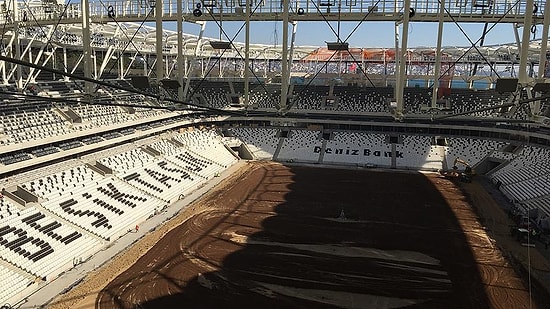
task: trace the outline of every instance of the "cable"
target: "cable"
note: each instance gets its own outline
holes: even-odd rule
[[[312,3],[325,22],[336,36],[338,42],[344,43],[348,41],[354,33],[359,27],[368,17],[374,10],[375,7],[379,4],[381,0],[377,0],[377,2],[373,5],[371,7],[365,15],[345,39],[341,40],[339,33],[339,27],[336,32],[325,16],[321,11],[319,6],[315,2],[314,0],[311,0]],[[370,79],[362,67],[363,66],[358,66],[363,74],[370,83],[376,88],[375,84]],[[351,53],[348,48],[348,52],[355,63],[359,63],[358,62]],[[334,54],[327,60],[328,61],[333,58]],[[339,18],[338,25],[341,23]],[[320,73],[316,73],[315,76],[316,76]],[[324,65],[321,69],[325,67]],[[306,84],[309,85],[310,83]],[[340,14],[340,8],[339,11]]]
[[[335,50],[332,55],[326,60],[320,70],[318,70],[305,86],[302,90],[301,93],[305,94],[305,91],[311,84],[320,73],[328,64],[333,57],[335,56],[336,52]],[[292,104],[289,105],[291,106],[288,106],[288,110],[289,110],[293,107],[295,100],[292,100]],[[296,97],[299,97],[299,95],[296,95]]]
[[[486,22],[483,29],[482,36],[479,38],[481,39],[479,43],[480,46],[483,46],[485,40],[485,36],[487,32],[488,23]],[[478,63],[475,63],[474,66],[473,70],[471,75],[474,76],[477,74]]]
[[[123,35],[128,39],[127,43],[121,51],[119,51],[120,55],[122,55],[130,45],[130,44],[134,47],[137,52],[141,54],[141,53],[138,48],[137,48],[133,42],[133,40],[137,34],[149,17],[153,11],[152,7],[147,14],[141,22],[138,27],[135,31],[131,38],[129,38],[125,31],[124,31],[115,17],[117,16],[115,15],[111,15],[110,17],[114,22],[118,28],[122,30]],[[112,64],[107,73],[108,74],[112,71],[116,64]],[[150,67],[148,61],[144,57],[144,62],[147,67]],[[105,3],[102,0],[98,0],[105,9],[106,7]],[[156,74],[155,70],[153,73]],[[157,58],[158,60],[158,55]],[[98,90],[97,88],[96,91]]]
[[[472,44],[458,59],[453,62],[453,65],[451,65],[427,88],[429,89],[435,86],[435,82],[439,82],[439,80],[447,74],[451,69],[452,68],[454,68],[457,63],[473,48]],[[508,10],[490,27],[487,31],[488,34],[493,28],[511,12],[513,8],[519,4],[521,0],[516,0],[516,2],[508,8]],[[473,45],[477,44],[481,39],[481,38],[476,41]],[[445,9],[447,14],[450,15],[449,11]],[[441,1],[439,0],[438,1],[441,6]]]
[[[323,13],[321,11],[319,6],[312,0],[312,2],[318,12],[334,34],[336,34],[337,42],[342,43],[346,43],[353,33],[371,13],[374,9],[374,7],[382,0],[378,0],[371,8],[368,12],[353,30],[346,38],[345,40],[341,40],[340,33],[340,22],[341,4],[339,4],[338,13],[338,29],[336,32]],[[375,85],[363,69],[362,66],[358,65],[359,69],[375,89],[376,87]],[[351,53],[348,48],[348,52],[353,60],[357,65],[358,62]],[[335,54],[334,53],[327,62],[331,60]],[[319,75],[316,72],[315,76]],[[308,82],[307,86],[311,85]]]
[[[458,23],[454,17],[450,13],[447,8],[444,8],[447,13],[451,19],[466,38],[471,45],[471,47],[475,49],[481,57],[482,57],[486,64],[488,64],[491,69],[491,71],[493,71],[497,77],[498,78],[500,78],[500,76],[489,61],[481,52],[477,46],[476,46],[478,42],[483,41],[486,33],[483,34],[480,39],[479,39],[474,43],[463,29]],[[439,2],[441,4],[440,0],[438,0]]]
[[[320,7],[316,4],[314,0],[311,0],[311,1],[313,5],[316,9],[317,11],[321,16],[330,29],[337,38],[337,40],[341,40],[339,38],[339,35],[335,29],[334,31],[334,29],[323,13],[322,11],[321,13]]]
[[[2,26],[2,34],[0,40],[0,52],[4,53],[5,52],[4,47],[4,40],[6,32],[6,28],[8,20],[8,10],[6,13],[6,16],[4,16],[4,22]],[[15,1],[13,0],[9,0],[9,1],[6,6],[6,8],[9,6],[11,6],[12,1]]]
[[[50,68],[45,67],[24,61],[0,55],[0,61],[4,61],[26,66],[32,67],[71,78],[90,82],[140,95],[157,99],[158,100],[160,96],[156,95],[134,89],[129,89],[118,85],[73,74]],[[239,111],[219,109],[214,107],[202,106],[188,102],[184,102],[169,98],[164,99],[177,105],[162,107],[163,106],[155,107],[157,109],[167,109],[172,111],[185,110],[181,108],[181,105],[192,107],[194,111],[201,111],[216,114],[220,114],[234,116],[248,116],[248,111],[247,113]],[[108,105],[133,107],[154,108],[148,105],[144,106],[135,104],[121,104],[109,102],[104,103],[100,102],[87,103],[79,101],[75,101],[81,104],[84,103],[90,105]],[[67,99],[64,98],[47,98],[39,96],[32,96],[43,100],[63,102]],[[274,113],[266,112],[255,112],[254,114],[258,116],[278,116]],[[26,97],[31,95],[25,94]],[[21,95],[21,92],[16,94]]]
[[[220,24],[212,12],[212,10],[208,10],[211,17],[218,26],[221,32],[233,47],[238,55],[243,60],[244,58],[235,45],[234,41],[240,33],[246,24],[247,23],[243,23],[234,36],[230,38]],[[225,48],[220,55],[209,69],[203,78],[202,77],[197,86],[193,88],[192,92],[187,96],[191,99],[195,93],[196,93],[202,84],[206,79],[206,78],[217,64],[221,61],[221,58],[226,51]],[[270,93],[269,92],[258,76],[257,76],[250,66],[248,68],[253,75],[267,94]],[[250,14],[251,17],[260,6],[262,2],[258,0],[258,3],[254,9]]]
[[[362,23],[366,21],[366,20],[371,14],[381,1],[382,0],[376,0],[378,1],[371,6],[371,7],[365,15],[359,22],[355,27],[345,39],[344,41],[347,42],[351,36],[352,36]]]
[[[312,0],[311,1],[313,5],[329,27],[336,36],[338,42],[346,43],[349,39],[363,22],[367,19],[369,15],[373,12],[375,7],[379,4],[381,0],[377,0],[377,2],[373,5],[371,7],[365,15],[359,22],[346,38],[342,41],[339,35],[339,29],[337,33],[321,11],[319,6],[314,2],[316,1]],[[306,84],[304,90],[308,88],[311,84],[317,75],[319,75],[320,71],[327,66],[329,61],[335,56],[336,52],[334,52],[329,59],[325,61],[325,63],[321,69],[317,71],[313,78]],[[375,89],[377,87],[368,76],[362,67],[363,66],[358,66],[363,74]],[[357,65],[358,62],[351,53],[348,48],[348,52],[353,60]],[[338,22],[340,23],[340,19]]]
[[[29,5],[28,2],[24,2],[28,10],[33,21],[38,27],[42,33],[47,39],[47,41],[44,45],[49,45],[52,50],[52,52],[57,48],[52,45],[52,40],[63,17],[67,11],[68,7],[72,0],[69,0],[64,6],[63,12],[60,14],[58,19],[53,28],[51,36],[48,38],[46,33],[43,28],[43,27],[38,21],[38,20],[31,10]],[[84,93],[83,89],[78,83],[74,82],[75,86],[80,90]],[[23,88],[24,88],[29,84],[30,80],[31,79],[28,79],[25,84]],[[67,66],[66,68],[65,63],[62,62],[63,68],[68,71]]]
[[[468,115],[477,112],[481,112],[486,111],[503,108],[515,106],[521,106],[527,103],[534,102],[534,101],[550,99],[550,95],[542,97],[533,97],[535,98],[521,100],[520,102],[514,103],[506,103],[499,105],[477,109],[459,113],[457,113],[449,115],[445,115],[433,118],[433,120],[437,120],[455,117],[458,116]]]
[[[38,103],[44,102],[63,103],[67,105],[80,105],[84,103],[91,106],[95,105],[112,106],[126,107],[141,108],[152,109],[167,110],[174,111],[175,109],[170,107],[139,104],[120,103],[108,102],[95,101],[92,103],[86,103],[82,101],[73,99],[62,98],[46,97],[24,93],[5,91],[0,90],[0,94],[4,94],[16,97],[20,97],[22,96],[25,101],[40,102]],[[188,109],[195,111],[202,111],[197,109]]]
[[[131,93],[138,94],[148,97],[154,98],[158,100],[160,99],[160,96],[137,90],[138,89],[129,89],[115,84],[111,84],[106,82],[69,73],[58,70],[57,69],[49,68],[36,64],[31,63],[21,60],[0,55],[0,61],[4,61],[25,66],[27,66],[68,77],[93,83],[117,89],[127,91]],[[243,113],[238,113],[238,112],[219,109],[212,107],[207,107],[188,102],[184,102],[177,100],[169,98],[164,98],[165,101],[197,108],[219,113],[224,114],[243,115]],[[176,105],[172,108],[176,109]],[[166,107],[167,109],[170,107]]]
[[[377,88],[376,86],[368,76],[366,72],[361,65],[358,65],[359,68],[362,73],[365,77],[371,84],[374,87],[372,88]],[[355,58],[351,52],[351,51],[348,50],[348,52],[353,60],[355,61],[353,62],[357,64],[358,62]]]

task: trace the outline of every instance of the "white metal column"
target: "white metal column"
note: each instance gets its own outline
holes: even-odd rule
[[[89,0],[81,0],[82,12],[82,29],[83,51],[83,60],[84,76],[87,78],[92,78],[92,61],[91,52],[90,23],[90,15]],[[93,86],[91,82],[85,82],[85,90],[87,94],[93,94]]]
[[[396,100],[397,106],[396,113],[397,117],[401,117],[404,109],[404,90],[406,79],[407,50],[408,38],[409,21],[410,5],[410,1],[404,1],[403,18],[403,22],[401,34],[401,47],[399,51],[399,56],[397,57],[399,61],[399,65],[397,71],[398,87],[396,87]]]
[[[288,51],[288,40],[289,10],[289,5],[288,0],[283,0],[282,28],[283,32],[282,45],[282,50],[281,63],[282,67],[281,74],[281,82],[280,111],[285,111],[287,107],[287,102],[289,83],[289,74]]]
[[[183,81],[184,75],[184,63],[183,50],[184,46],[183,41],[183,17],[182,0],[177,0],[177,21],[176,19],[177,25],[177,58],[176,60],[177,64],[177,68],[176,77],[179,85],[178,92],[178,100],[182,101],[184,97]]]
[[[118,71],[118,79],[123,79],[124,77],[124,71],[125,73],[124,64],[124,54],[120,51],[119,50],[118,57],[118,63],[119,67]]]
[[[13,31],[15,38],[14,42],[15,46],[15,53],[16,59],[21,59],[21,49],[19,35],[19,25],[18,8],[19,2],[15,0],[12,0],[13,27]],[[21,90],[23,86],[22,77],[22,69],[20,65],[17,65],[17,76],[16,83],[17,89]]]
[[[163,53],[163,26],[162,22],[163,14],[163,0],[156,0],[155,5],[156,36],[156,65],[157,85],[160,86],[160,81],[164,78]]]
[[[15,59],[21,59],[21,42],[19,39],[19,12],[18,14],[19,6],[18,8],[19,3],[18,1],[12,0],[11,3],[12,4],[11,8],[11,12],[5,14],[14,14],[10,16],[6,16],[3,18],[12,18],[13,22],[13,34],[14,38],[13,43],[15,47]],[[17,89],[21,90],[23,87],[23,74],[22,69],[20,65],[16,65],[17,77],[15,82]]]
[[[531,30],[533,15],[533,0],[526,0],[526,8],[524,22],[523,27],[523,31],[520,54],[519,71],[518,79],[521,86],[525,86],[529,82],[529,78],[527,72],[528,53],[529,51]]]
[[[249,102],[249,87],[250,65],[249,53],[250,45],[250,22],[251,4],[251,0],[246,0],[245,19],[245,59],[244,82],[244,104],[245,108],[248,108]]]
[[[290,47],[288,59],[288,71],[287,75],[289,86],[290,84],[290,73],[292,69],[295,42],[297,27],[297,21],[293,21],[292,23],[291,21],[292,27],[292,31]],[[287,93],[288,96],[288,91],[291,87],[286,87],[288,88]]]
[[[202,40],[206,26],[206,22],[202,22],[200,23],[201,27],[197,40],[195,49],[192,61],[190,65],[189,66],[188,71],[186,74],[187,77],[183,93],[183,98],[191,100],[193,98],[187,98],[189,90],[191,77],[192,76],[192,72],[194,68],[194,64],[196,61],[198,55],[201,48],[202,42]]]
[[[546,62],[547,58],[546,57],[548,40],[550,21],[550,1],[546,1],[544,9],[544,17],[542,33],[541,46],[539,59],[538,78],[540,81],[544,81],[544,75],[546,68]]]
[[[438,93],[439,89],[439,80],[441,73],[441,67],[442,49],[441,51],[442,44],[443,28],[443,24],[445,12],[445,0],[440,0],[439,6],[440,5],[437,42],[436,55],[434,73],[434,82],[432,92],[432,103],[430,107],[435,108],[437,104]]]

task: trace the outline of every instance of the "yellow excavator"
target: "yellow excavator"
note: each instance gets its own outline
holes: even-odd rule
[[[474,170],[467,162],[463,160],[458,157],[456,157],[453,164],[452,170],[441,170],[440,173],[445,178],[453,180],[459,180],[465,182],[470,182],[475,174]],[[464,165],[464,170],[459,170],[458,163]]]

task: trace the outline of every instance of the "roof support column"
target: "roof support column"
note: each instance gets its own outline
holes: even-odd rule
[[[398,85],[396,88],[396,101],[397,105],[396,112],[396,116],[399,120],[402,116],[404,108],[404,89],[406,81],[407,72],[406,71],[407,57],[407,53],[409,21],[410,5],[410,1],[404,1],[403,22],[401,34],[401,47],[399,51],[399,56],[396,55],[396,59],[398,59],[398,68],[397,73]]]
[[[178,90],[178,100],[182,101],[184,97],[183,81],[184,75],[184,65],[183,46],[184,48],[183,39],[183,15],[182,2],[181,0],[177,0],[177,20],[176,18],[177,26],[177,57],[176,61],[177,65],[176,77],[179,85]]]
[[[280,111],[285,111],[287,107],[287,100],[289,84],[289,66],[288,57],[289,59],[288,50],[288,42],[289,10],[289,5],[288,0],[283,0],[282,30],[283,30],[282,46],[281,65],[282,65],[281,72],[281,82]]]
[[[550,21],[550,1],[546,1],[544,9],[545,14],[544,15],[541,43],[539,59],[539,64],[537,78],[537,82],[545,82],[545,72],[547,63],[547,59],[546,55],[547,51],[548,38]],[[542,101],[538,100],[530,103],[531,110],[534,115],[539,115],[541,112],[541,102]]]
[[[195,64],[197,60],[200,49],[201,51],[202,40],[206,25],[206,24],[205,20],[204,22],[200,22],[201,27],[197,40],[192,60],[185,74],[186,76],[186,80],[183,92],[183,97],[185,100],[192,101],[193,98],[188,98],[189,90],[190,86],[190,82]],[[201,62],[201,66],[203,65],[204,61]],[[202,72],[202,67],[201,70]]]
[[[163,0],[156,0],[155,7],[156,39],[156,60],[157,58],[156,64],[157,86],[160,87],[160,83],[164,76],[163,55],[163,27],[162,23],[163,13]]]
[[[434,76],[434,82],[432,92],[432,101],[431,107],[434,108],[437,106],[437,102],[439,87],[439,80],[441,73],[441,64],[442,52],[441,48],[442,46],[443,26],[445,11],[445,0],[440,0],[439,4],[440,6],[439,16],[437,44],[436,52]]]
[[[118,53],[118,63],[119,67],[118,71],[118,79],[123,79],[124,75],[124,59],[123,54],[120,50]]]
[[[297,28],[297,21],[293,21],[292,23],[291,21],[292,27],[291,44],[289,52],[288,67],[287,65],[288,71],[288,81],[290,84],[290,73],[292,68],[293,60],[294,48],[295,44],[295,40]],[[288,94],[288,89],[287,92]]]
[[[250,65],[249,51],[250,47],[250,22],[251,4],[250,0],[246,0],[245,19],[245,60],[244,83],[244,105],[247,110],[249,103],[249,87]]]
[[[522,87],[526,86],[529,81],[528,73],[527,72],[528,52],[529,52],[531,29],[533,17],[533,0],[526,0],[526,8],[524,21],[523,28],[523,33],[522,37],[520,54],[519,73],[519,83]]]
[[[541,82],[544,81],[544,75],[546,67],[546,62],[547,58],[546,57],[548,40],[550,21],[550,1],[545,1],[544,13],[545,11],[544,17],[542,33],[541,46],[539,58],[538,78]]]
[[[394,77],[395,81],[394,96],[394,100],[396,100],[397,96],[397,89],[399,86],[398,69],[399,41],[400,41],[399,36],[399,25],[400,24],[396,23],[394,28],[395,42],[395,51],[394,58],[395,66]]]
[[[92,78],[92,53],[90,33],[90,15],[89,0],[81,0],[82,13],[82,30],[83,52],[83,61],[84,77],[88,78]],[[93,85],[91,82],[85,81],[85,90],[87,94],[91,95],[93,92]]]
[[[63,47],[62,51],[63,53],[63,59],[64,69],[63,69],[65,73],[68,73],[68,68],[67,55],[67,51],[66,47]],[[69,81],[69,77],[68,76],[64,76],[64,81],[67,82]]]
[[[16,59],[21,59],[21,48],[20,41],[18,33],[19,33],[19,24],[18,9],[19,1],[12,1],[13,7],[12,5],[13,23],[13,31],[15,38],[14,37],[15,53]],[[19,65],[17,65],[17,74],[16,85],[18,90],[21,90],[23,86],[22,77],[22,67]]]

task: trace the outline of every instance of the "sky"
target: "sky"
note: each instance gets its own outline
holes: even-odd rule
[[[381,47],[391,48],[395,47],[394,23],[388,22],[371,22],[359,24],[359,22],[341,22],[339,31],[341,39],[347,41],[351,47]],[[326,46],[325,42],[333,42],[337,40],[338,22],[331,23],[332,28],[325,22],[299,22],[297,26],[296,44],[300,46]],[[453,23],[445,23],[443,33],[443,46],[470,46],[469,38],[473,42],[477,42],[483,32],[483,24],[475,23],[464,23],[458,24],[468,36],[465,36],[457,25]],[[283,37],[282,22],[252,22],[251,27],[251,43],[274,45],[280,45]],[[437,43],[437,33],[438,23],[422,23],[416,22],[409,25],[408,47],[435,47]],[[515,42],[514,28],[513,24],[497,24],[486,36],[484,45],[495,45]],[[236,41],[245,42],[244,27],[239,34],[238,30],[244,22],[223,22],[223,30],[231,39],[236,35]],[[205,36],[213,38],[220,38],[220,30],[216,22],[208,22],[205,31]],[[189,23],[184,23],[184,32],[192,34],[198,34],[200,26]],[[539,26],[534,38],[540,39],[542,30]],[[177,26],[173,23],[166,26],[166,29],[175,30]],[[519,34],[521,39],[523,29],[519,27]],[[221,40],[228,40],[222,33]],[[490,29],[494,24],[489,24]]]

